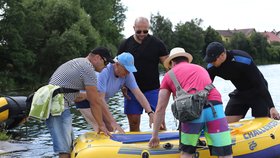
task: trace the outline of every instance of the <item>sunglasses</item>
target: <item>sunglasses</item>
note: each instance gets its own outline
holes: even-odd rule
[[[141,34],[142,31],[144,33],[142,34],[147,34],[148,32],[148,30],[138,30],[137,29],[136,34]]]
[[[100,55],[104,63],[104,65],[107,65],[109,63],[106,59],[106,58]]]

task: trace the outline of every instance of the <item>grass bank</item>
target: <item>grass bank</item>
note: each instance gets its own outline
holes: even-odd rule
[[[11,139],[10,138],[10,136],[6,134],[8,133],[5,131],[0,130],[0,141],[3,141]]]

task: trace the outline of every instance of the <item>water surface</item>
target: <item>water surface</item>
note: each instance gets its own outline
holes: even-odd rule
[[[20,134],[16,141],[21,143],[26,144],[29,149],[28,151],[19,152],[11,153],[4,155],[0,155],[1,158],[7,157],[30,158],[28,157],[37,158],[47,158],[56,157],[53,152],[52,148],[52,144],[50,135],[47,130],[45,124],[41,122],[30,120],[23,126],[16,129],[15,128],[15,132]],[[259,67],[268,82],[270,91],[275,105],[278,111],[280,111],[280,86],[279,81],[280,71],[280,64],[260,66]],[[126,117],[123,113],[123,98],[121,93],[117,93],[110,101],[110,109],[118,123],[122,126],[125,131],[128,131],[128,122]],[[74,108],[72,108],[73,118],[73,124],[75,136],[77,136],[91,130],[91,128],[86,122],[78,111]],[[234,90],[234,86],[229,81],[225,81],[220,78],[215,78],[214,84],[222,95],[223,102],[226,104],[229,98],[227,94]],[[173,99],[170,99],[169,107],[167,107],[166,116],[166,123],[168,130],[173,130],[177,129],[176,121],[174,119],[171,112],[170,105]],[[141,131],[151,131],[148,125],[148,118],[147,114],[143,114],[142,117],[141,127]],[[245,117],[251,117],[250,110]]]

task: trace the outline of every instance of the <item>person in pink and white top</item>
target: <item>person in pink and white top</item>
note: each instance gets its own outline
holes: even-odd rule
[[[214,87],[209,93],[208,97],[208,101],[212,104],[216,112],[215,116],[210,105],[204,105],[202,113],[200,117],[194,120],[185,122],[181,122],[179,127],[180,133],[180,142],[181,158],[191,158],[196,151],[196,146],[201,133],[203,131],[207,141],[211,155],[226,158],[232,158],[232,149],[230,132],[226,118],[224,112],[222,103],[221,94]],[[200,66],[195,64],[190,64],[193,58],[191,54],[187,53],[183,48],[177,47],[172,49],[168,58],[164,62],[164,66],[167,68],[172,69],[176,77],[182,88],[186,91],[194,88],[199,91],[204,89],[208,85],[212,83],[212,81],[208,73],[204,68]],[[166,109],[171,93],[176,97],[176,90],[172,80],[167,72],[162,81],[160,88],[159,95],[159,99],[157,105],[156,111],[154,117],[154,123],[152,137],[150,140],[149,145],[151,147],[155,147],[159,145],[160,140],[158,136],[160,125],[164,118]],[[189,93],[195,93],[195,91],[189,91]]]

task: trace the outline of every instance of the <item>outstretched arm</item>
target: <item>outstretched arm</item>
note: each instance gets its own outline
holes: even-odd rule
[[[159,98],[158,102],[157,107],[154,118],[154,123],[152,137],[149,142],[149,146],[151,147],[155,147],[159,145],[160,141],[158,134],[160,127],[161,124],[164,119],[165,115],[166,108],[168,104],[169,99],[171,92],[166,89],[161,89],[159,92]]]
[[[148,113],[149,117],[149,123],[150,129],[153,122],[154,114],[150,105],[148,101],[144,95],[139,88],[136,88],[131,90],[134,95],[143,108],[145,109],[146,113]]]
[[[110,122],[113,129],[113,132],[117,131],[122,134],[124,134],[125,133],[123,129],[121,128],[112,115],[105,100],[105,93],[99,93],[100,96],[99,97],[101,98],[103,106],[102,107],[102,113],[104,117],[104,119],[108,120],[108,122]]]
[[[103,104],[101,98],[100,98],[96,87],[94,86],[87,86],[86,85],[85,90],[86,88],[87,98],[90,103],[90,108],[93,116],[96,121],[98,128],[97,132],[100,133],[101,131],[104,132],[105,135],[111,136],[110,132],[109,131],[105,126],[103,122],[102,113],[102,108]]]

